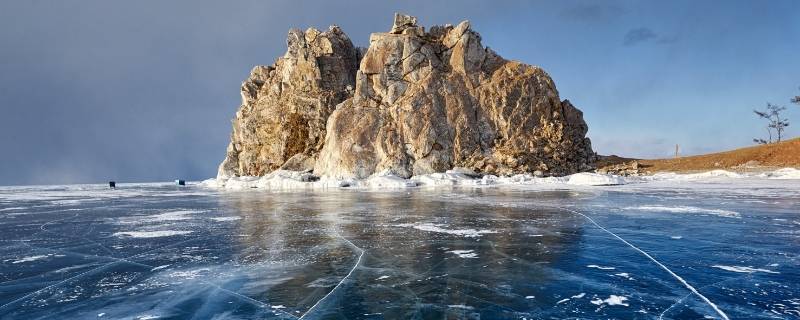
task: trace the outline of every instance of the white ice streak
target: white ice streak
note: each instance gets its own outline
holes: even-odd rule
[[[240,220],[242,218],[238,216],[226,216],[224,217],[214,217],[210,218],[211,220],[219,222],[223,222]]]
[[[583,293],[579,293],[581,294],[574,295],[569,298],[567,298],[560,300],[557,302],[556,303],[557,305],[563,303],[570,301],[572,299],[580,299],[582,298],[587,294]]]
[[[670,269],[647,253],[616,234],[603,227],[590,217],[580,212],[568,209],[562,209],[577,214],[585,218],[598,228],[606,232],[640,253],[655,263],[671,275],[687,288],[699,297],[710,306],[725,320],[729,320],[729,317],[710,300],[699,292],[699,291]]]
[[[453,250],[451,251],[447,251],[448,253],[452,253],[459,257],[460,258],[478,258],[478,257],[477,253],[473,252],[473,250]]]
[[[459,305],[448,305],[449,308],[460,309],[469,310],[473,310],[474,308],[474,307],[461,304],[457,304]]]
[[[588,268],[594,268],[602,270],[613,270],[617,268],[613,267],[608,267],[595,265],[591,264],[593,265],[587,265]]]
[[[443,228],[446,224],[420,223],[407,223],[405,224],[399,224],[394,226],[399,227],[408,227],[423,231],[456,235],[471,238],[481,237],[484,234],[490,234],[497,233],[497,231],[489,230],[463,229],[447,229]]]
[[[770,270],[766,269],[749,267],[741,266],[733,266],[717,265],[713,265],[712,268],[717,268],[728,271],[742,273],[752,273],[759,272],[775,274],[779,274],[780,272]]]
[[[112,235],[119,237],[144,238],[152,238],[165,237],[179,235],[183,235],[192,233],[194,231],[188,231],[166,230],[159,231],[137,231],[117,232]]]
[[[203,211],[195,210],[179,210],[177,211],[170,211],[161,213],[154,215],[143,217],[143,221],[144,220],[151,222],[176,221],[180,221],[192,219],[188,215],[197,213],[201,213]]]
[[[691,213],[708,214],[723,217],[736,218],[741,217],[739,213],[734,211],[721,209],[708,209],[690,206],[672,206],[650,205],[644,205],[646,206],[627,207],[623,210],[631,210],[655,212],[684,213]]]
[[[4,262],[9,261],[13,264],[17,264],[21,263],[32,262],[46,259],[52,257],[63,257],[66,255],[47,254],[45,255],[38,255],[25,257],[18,259],[14,260],[12,259],[4,260]]]

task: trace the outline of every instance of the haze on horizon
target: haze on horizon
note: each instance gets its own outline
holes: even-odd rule
[[[82,1],[78,3],[34,0],[0,3],[0,147],[3,151],[0,185],[104,182],[165,181],[177,178],[196,180],[214,176],[229,139],[230,121],[240,103],[239,86],[254,65],[269,65],[286,50],[285,39],[288,29],[340,25],[357,46],[366,46],[370,33],[389,31],[394,11],[416,15],[423,26],[470,20],[486,44],[504,57],[543,67],[553,78],[562,96],[583,111],[597,153],[652,158],[671,156],[677,143],[685,154],[697,154],[752,145],[752,138],[765,136],[763,125],[751,112],[769,102],[785,105],[791,124],[785,136],[800,136],[800,108],[788,100],[800,93],[800,18],[800,2],[788,0],[764,3],[749,1],[705,1],[639,2],[629,1],[499,2],[389,2],[349,1],[343,4],[324,1],[238,1],[231,3],[184,1]]]

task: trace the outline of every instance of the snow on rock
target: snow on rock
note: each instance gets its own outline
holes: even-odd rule
[[[411,178],[412,181],[416,181],[418,185],[425,186],[462,185],[488,184],[494,182],[489,180],[479,179],[473,178],[477,176],[472,170],[457,167],[442,173],[434,173],[416,176]]]
[[[702,183],[707,182],[726,183],[731,180],[750,181],[769,179],[800,179],[800,169],[786,168],[770,172],[754,174],[741,174],[724,170],[714,170],[709,172],[688,174],[660,173],[650,176],[627,177],[605,174],[583,172],[561,177],[540,177],[527,173],[504,176],[498,176],[489,174],[481,175],[467,169],[457,167],[448,171],[414,176],[408,179],[403,178],[390,170],[379,172],[363,179],[348,178],[341,179],[324,176],[319,177],[308,171],[276,170],[262,177],[250,176],[217,178],[203,181],[198,185],[209,188],[233,190],[262,189],[271,190],[316,190],[342,188],[369,189],[383,190],[388,189],[404,189],[418,187],[513,185],[541,189],[561,188],[610,187],[624,185],[639,185],[651,183]],[[704,213],[716,214],[724,216],[737,216],[737,213],[700,209]]]
[[[390,188],[392,189],[414,187],[417,185],[414,181],[400,177],[387,170],[382,172],[375,174],[364,180],[357,181],[354,185],[370,188],[376,189],[377,188]]]

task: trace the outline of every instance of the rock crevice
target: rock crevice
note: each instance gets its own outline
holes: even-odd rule
[[[367,51],[355,48],[345,34],[336,26],[323,33],[315,29],[289,31],[287,53],[273,65],[256,67],[242,86],[242,105],[233,122],[233,133],[226,158],[220,166],[218,177],[262,175],[279,168],[294,170],[313,170],[315,175],[342,178],[364,178],[379,172],[387,172],[404,177],[443,171],[457,167],[465,167],[481,173],[502,175],[530,172],[552,175],[563,175],[590,169],[595,157],[581,112],[567,100],[561,100],[550,76],[542,68],[504,59],[482,44],[480,35],[465,21],[457,25],[433,26],[427,33],[414,17],[396,14],[390,33],[372,33]]]

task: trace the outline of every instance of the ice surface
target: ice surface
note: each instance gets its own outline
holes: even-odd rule
[[[800,182],[786,169],[768,173],[736,174],[722,171],[689,175],[662,174],[645,177],[617,177],[586,175],[541,178],[530,175],[477,177],[467,169],[403,179],[385,172],[365,180],[332,180],[295,172],[279,172],[267,178],[238,178],[227,181],[214,180],[178,187],[171,183],[121,184],[113,191],[103,185],[0,187],[0,319],[137,319],[147,317],[178,319],[403,319],[407,318],[462,319],[551,319],[570,318],[635,319],[692,319],[703,318],[764,319],[800,317]]]

